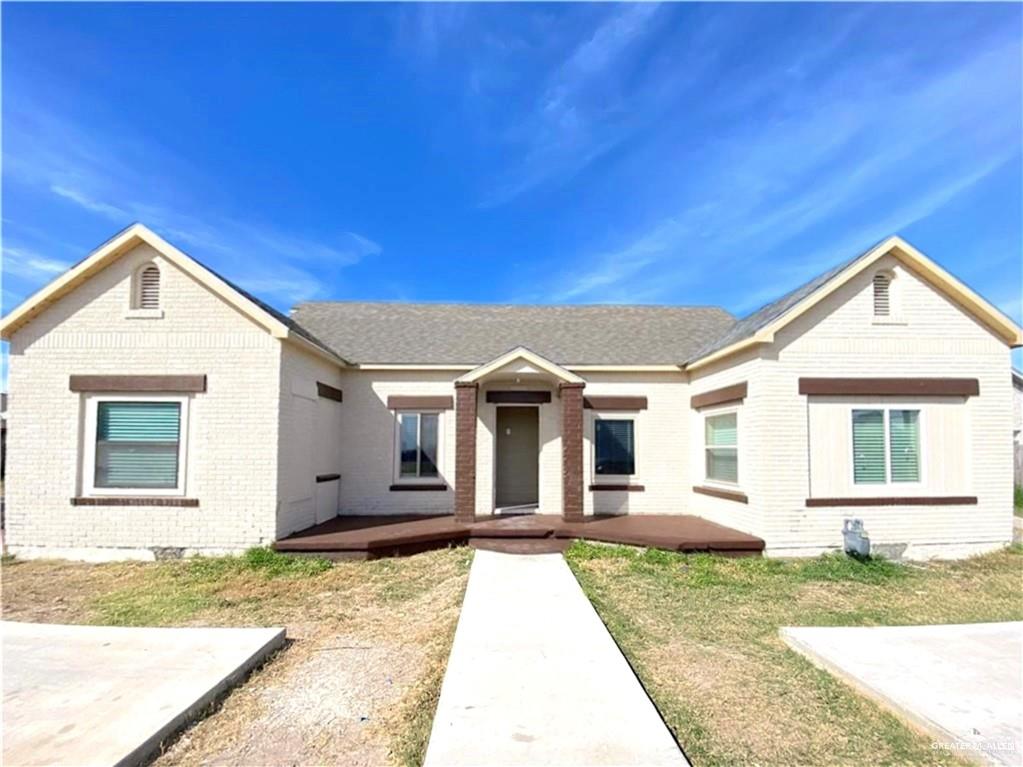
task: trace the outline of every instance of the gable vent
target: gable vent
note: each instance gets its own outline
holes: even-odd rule
[[[139,279],[138,308],[143,309],[155,309],[159,308],[160,302],[160,272],[156,266],[151,265],[144,268],[141,273]]]
[[[883,273],[876,273],[873,279],[873,301],[874,315],[880,317],[886,317],[890,315],[891,309],[890,291],[891,279],[890,275]]]

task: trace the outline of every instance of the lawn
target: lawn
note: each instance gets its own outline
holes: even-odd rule
[[[423,756],[471,562],[470,548],[430,552],[409,558],[332,564],[324,560],[285,557],[260,548],[237,558],[203,558],[179,561],[93,565],[64,562],[4,560],[1,573],[4,620],[153,626],[285,626],[290,641],[286,649],[232,693],[214,713],[184,733],[155,763],[160,767],[206,763],[245,765],[419,764]]]
[[[1016,548],[960,562],[905,565],[878,560],[861,563],[841,555],[800,561],[759,558],[733,559],[577,543],[565,554],[571,567],[694,765],[735,765],[960,764],[953,754],[931,749],[931,741],[790,650],[778,639],[779,626],[855,626],[1023,620],[1023,550]]]

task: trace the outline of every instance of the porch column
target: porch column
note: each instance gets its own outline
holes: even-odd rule
[[[456,382],[455,387],[456,394],[455,497],[454,513],[457,522],[471,522],[475,521],[477,402],[477,384]]]
[[[583,390],[585,383],[561,383],[559,387],[561,402],[562,477],[563,485],[563,518],[567,521],[582,521],[583,517]]]

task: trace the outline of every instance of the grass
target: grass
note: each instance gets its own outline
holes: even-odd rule
[[[1014,512],[1016,516],[1023,517],[1023,485],[1018,484],[1014,486]]]
[[[173,561],[92,565],[66,562],[4,560],[2,568],[4,618],[12,620],[135,626],[286,626],[292,645],[228,698],[221,709],[189,730],[157,763],[158,767],[192,763],[263,764],[422,763],[472,556],[470,549],[448,549],[400,559],[333,563],[323,559],[288,557],[260,547],[237,557],[198,558]],[[330,728],[307,716],[310,708],[322,709]]]
[[[790,625],[849,626],[1023,620],[1023,549],[1017,547],[965,561],[922,565],[900,564],[880,559],[859,561],[840,555],[805,560],[731,559],[581,543],[574,544],[566,554],[572,569],[695,765],[961,764],[955,754],[931,749],[931,741],[787,648],[778,636],[778,628]]]

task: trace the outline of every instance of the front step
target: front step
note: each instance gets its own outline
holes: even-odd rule
[[[568,539],[548,538],[513,538],[502,537],[498,538],[470,538],[469,545],[475,549],[514,554],[530,554],[559,553],[563,552],[571,545],[572,541]]]

